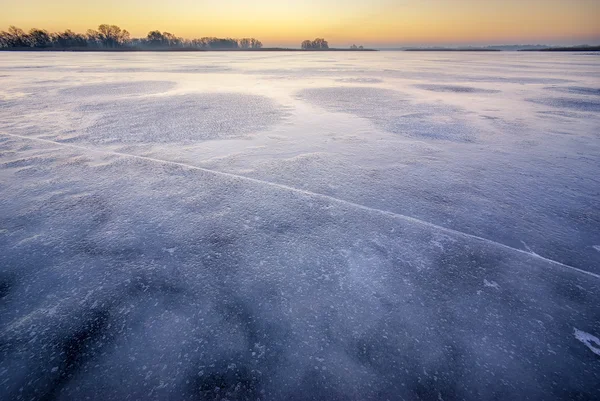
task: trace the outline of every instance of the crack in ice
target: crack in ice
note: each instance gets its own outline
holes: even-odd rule
[[[403,220],[407,221],[461,237],[472,239],[526,255],[530,257],[542,260],[548,263],[599,279],[600,275],[592,272],[569,265],[563,263],[552,259],[547,258],[536,253],[512,247],[493,240],[442,226],[410,216],[366,206],[330,196],[297,188],[290,186],[227,172],[209,169],[184,163],[125,153],[77,145],[46,139],[2,132],[0,135],[62,146],[87,151],[113,155],[121,157],[128,157],[161,164],[173,165],[190,169],[202,171],[211,174],[249,181],[257,184],[264,185],[326,200],[366,211],[385,215],[391,218]]]

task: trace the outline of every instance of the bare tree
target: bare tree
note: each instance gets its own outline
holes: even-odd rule
[[[216,38],[212,37],[204,37],[200,39],[200,40],[202,44],[202,48],[207,49],[209,48],[210,44],[213,40],[216,40]]]
[[[29,46],[39,48],[47,47],[51,45],[51,38],[47,31],[33,28],[29,31],[28,38]]]
[[[130,33],[126,30],[122,30],[120,38],[120,45],[125,46],[126,46],[130,43],[131,39],[131,37]]]
[[[88,45],[88,38],[84,35],[75,33],[70,30],[65,30],[67,31],[54,33],[50,34],[52,45],[56,47],[63,47],[61,48],[70,47],[84,47]]]
[[[326,49],[330,47],[328,47],[328,43],[325,39],[321,38],[316,38],[312,43],[313,49]]]
[[[311,49],[328,49],[328,43],[325,39],[321,38],[317,38],[312,41],[308,40],[303,41],[301,45],[301,48],[306,50]]]
[[[177,37],[174,35],[168,32],[164,32],[163,35],[166,41],[166,44],[171,47],[175,47],[180,45],[182,41],[182,39]]]
[[[28,35],[21,29],[14,26],[10,26],[7,32],[2,32],[3,41],[6,47],[29,47],[29,42]]]
[[[198,48],[205,48],[207,47],[206,42],[203,37],[200,39],[192,39],[190,42],[191,46]]]
[[[130,35],[128,31],[124,30],[121,30],[121,28],[115,25],[102,24],[98,28],[98,36],[101,43],[106,47],[112,48],[122,46],[127,44],[130,39]]]
[[[8,32],[2,31],[0,33],[0,48],[5,48],[9,47],[10,42]]]
[[[163,35],[160,31],[156,30],[157,31],[152,31],[147,34],[146,40],[147,44],[153,46],[157,46],[164,45],[165,43],[165,39]]]
[[[255,49],[259,49],[263,47],[263,46],[262,42],[254,38],[251,38],[250,42],[251,48]]]
[[[247,38],[243,38],[239,40],[239,44],[240,48],[245,49],[247,49],[251,47],[251,39]]]
[[[98,46],[102,45],[99,32],[95,30],[89,29],[88,29],[86,33],[86,36],[88,44],[92,46]]]

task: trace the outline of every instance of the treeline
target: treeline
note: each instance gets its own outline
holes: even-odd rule
[[[305,50],[324,49],[329,49],[328,43],[325,39],[321,38],[317,38],[313,40],[304,40],[301,44],[301,48]]]
[[[27,32],[19,28],[12,26],[6,31],[0,31],[0,48],[13,48],[17,49],[36,48],[104,48],[108,49],[123,48],[187,48],[210,49],[262,49],[262,43],[254,38],[247,38],[239,39],[227,38],[205,37],[197,39],[185,39],[174,35],[168,32],[152,31],[144,38],[131,38],[129,32],[115,25],[101,24],[96,31],[91,29],[84,34],[76,33],[70,30],[50,33],[45,30],[34,28]]]

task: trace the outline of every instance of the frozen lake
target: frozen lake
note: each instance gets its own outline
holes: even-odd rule
[[[38,53],[0,53],[0,398],[20,400],[224,399],[275,400],[377,400],[600,399],[600,86],[600,54],[380,52],[350,53]]]

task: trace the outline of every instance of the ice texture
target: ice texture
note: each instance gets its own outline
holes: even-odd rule
[[[600,114],[598,97],[600,60],[597,55],[518,53],[257,53],[3,53],[0,63],[0,400],[185,400],[377,400],[600,399],[600,251]]]
[[[130,100],[84,105],[79,108],[83,114],[98,113],[99,118],[83,131],[73,132],[72,141],[76,142],[99,143],[166,143],[172,144],[193,143],[203,140],[236,138],[262,130],[281,120],[283,112],[272,104],[270,100],[261,96],[245,95],[237,93],[178,95],[155,98],[138,99],[133,108]],[[128,114],[123,115],[120,110],[129,110]]]

